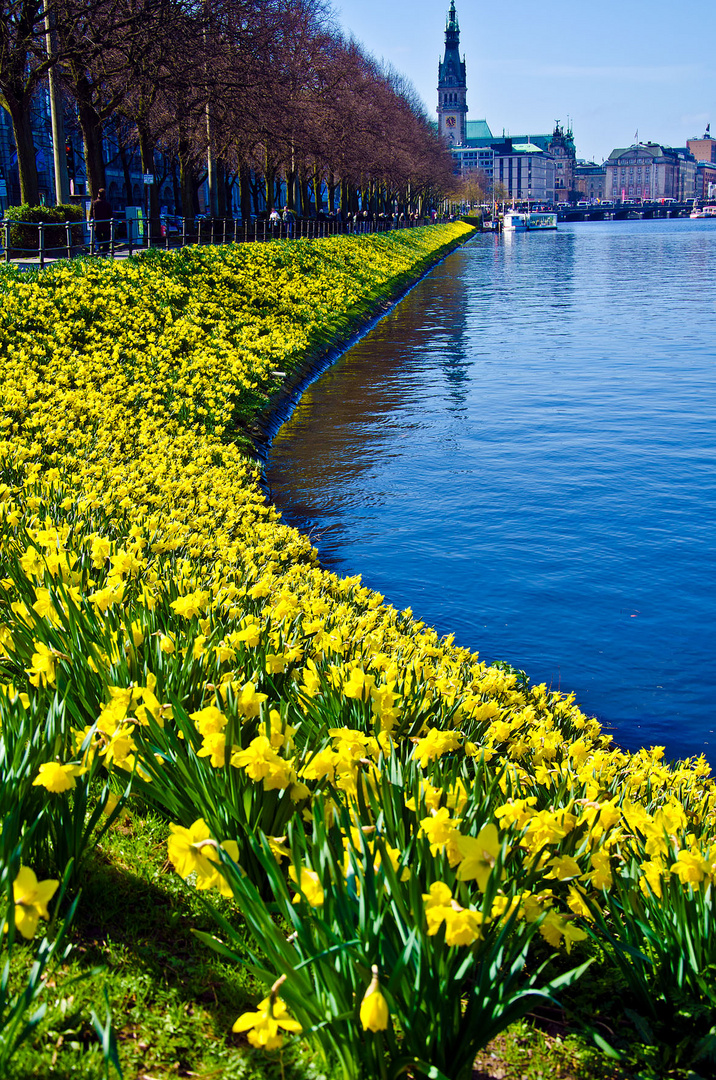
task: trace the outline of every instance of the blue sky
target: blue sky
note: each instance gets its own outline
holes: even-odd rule
[[[602,161],[613,148],[631,145],[638,130],[638,138],[682,147],[688,137],[700,137],[709,121],[716,136],[716,6],[703,0],[687,5],[666,4],[665,0],[603,0],[586,15],[587,4],[554,0],[548,5],[515,0],[510,4],[475,4],[473,0],[455,0],[460,26],[460,48],[467,62],[468,119],[487,119],[494,134],[536,134],[551,131],[556,120],[572,122],[578,157]],[[433,116],[436,108],[437,65],[444,46],[444,29],[449,0],[334,0],[334,11],[343,30],[352,34],[375,56],[389,62],[410,79]]]

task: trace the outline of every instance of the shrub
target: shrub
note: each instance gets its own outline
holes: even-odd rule
[[[66,222],[84,222],[82,207],[68,204],[61,204],[53,207],[41,206],[31,206],[24,204],[19,206],[9,207],[5,214],[5,220],[18,223],[10,227],[10,248],[12,253],[37,250],[39,246],[39,231],[35,224],[43,223],[57,226],[45,229],[45,250],[53,248],[66,248],[67,238],[65,226]],[[75,247],[82,244],[84,239],[84,229],[78,226],[72,229],[72,243]]]

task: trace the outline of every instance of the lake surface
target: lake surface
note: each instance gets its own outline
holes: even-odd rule
[[[679,220],[565,224],[552,234],[480,235],[444,260],[307,391],[273,443],[267,473],[272,495],[285,520],[311,535],[324,565],[341,573],[362,573],[364,583],[474,651],[486,662],[501,659],[527,671],[532,681],[575,692],[582,709],[604,722],[622,746],[665,745],[670,757],[704,752],[716,764],[716,222]]]

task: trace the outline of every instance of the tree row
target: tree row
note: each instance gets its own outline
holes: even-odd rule
[[[103,138],[110,132],[124,150],[140,153],[142,172],[154,173],[158,152],[178,171],[181,212],[187,216],[198,210],[198,189],[208,180],[210,213],[221,216],[239,201],[246,219],[261,205],[270,212],[281,190],[289,208],[355,211],[359,204],[378,213],[416,206],[419,199],[434,201],[453,186],[451,159],[414,90],[396,73],[373,60],[354,40],[344,38],[323,0],[4,0],[0,34],[0,96],[13,121],[22,201],[34,205],[38,200],[38,181],[30,116],[33,99],[52,79],[81,132],[90,195],[106,186]],[[159,217],[157,185],[151,187],[150,217]]]

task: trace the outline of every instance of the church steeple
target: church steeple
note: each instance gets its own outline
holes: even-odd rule
[[[466,66],[459,53],[459,24],[454,0],[451,1],[446,21],[444,59],[439,62],[438,79],[438,116],[439,134],[451,145],[463,145],[466,137]]]

